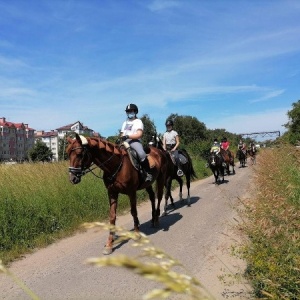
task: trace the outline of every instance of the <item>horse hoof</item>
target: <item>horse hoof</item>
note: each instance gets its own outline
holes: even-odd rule
[[[105,255],[110,255],[113,251],[112,252],[112,247],[105,246],[103,252],[101,252]]]

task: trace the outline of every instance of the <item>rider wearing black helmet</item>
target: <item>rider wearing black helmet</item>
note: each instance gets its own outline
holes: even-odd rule
[[[138,111],[138,107],[134,104],[127,104],[125,111],[127,115],[127,119],[123,122],[121,130],[121,140],[129,143],[130,147],[136,151],[139,158],[142,166],[146,172],[146,177],[145,181],[152,181],[152,176],[148,160],[142,144],[140,140],[143,135],[144,126],[141,120],[137,117]]]
[[[163,136],[163,148],[166,150],[171,151],[172,155],[174,155],[177,167],[178,167],[177,175],[179,176],[183,176],[183,172],[181,169],[181,164],[179,158],[178,148],[180,143],[179,141],[179,137],[178,133],[174,130],[173,129],[173,120],[169,119],[168,119],[165,124],[167,129]]]

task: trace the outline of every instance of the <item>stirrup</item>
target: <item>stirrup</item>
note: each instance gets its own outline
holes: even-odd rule
[[[152,181],[153,177],[152,174],[148,173],[146,173],[145,183],[146,182]]]
[[[180,177],[184,175],[182,170],[180,169],[178,169],[177,173],[177,177],[178,176]]]
[[[224,161],[222,164],[223,167],[227,167],[227,165]]]

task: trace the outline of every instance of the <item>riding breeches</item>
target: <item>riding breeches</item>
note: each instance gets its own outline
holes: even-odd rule
[[[143,146],[139,140],[131,140],[130,142],[129,140],[130,147],[134,149],[137,153],[138,157],[139,157],[141,162],[143,162],[145,160],[146,156],[146,154],[144,150]]]

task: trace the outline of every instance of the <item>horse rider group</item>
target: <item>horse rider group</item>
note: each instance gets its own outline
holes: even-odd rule
[[[122,142],[127,142],[131,148],[135,150],[139,159],[141,167],[142,167],[145,173],[145,181],[152,181],[153,177],[151,173],[151,169],[147,157],[146,153],[141,142],[144,130],[144,126],[142,121],[137,116],[138,112],[138,108],[136,104],[128,104],[125,109],[127,119],[123,122],[120,133]],[[183,172],[181,166],[178,149],[180,142],[178,133],[173,129],[173,125],[174,125],[172,120],[167,120],[165,125],[167,129],[163,136],[163,146],[164,150],[168,151],[174,158],[176,164],[178,168],[177,175],[179,176],[183,176]]]
[[[220,141],[222,142],[220,144],[217,139],[214,139],[213,145],[212,146],[210,150],[210,153],[214,153],[221,159],[223,167],[226,167],[226,164],[224,155],[222,155],[221,150],[223,150],[224,154],[227,154],[231,160],[232,157],[229,149],[230,143],[225,136],[224,138]]]

